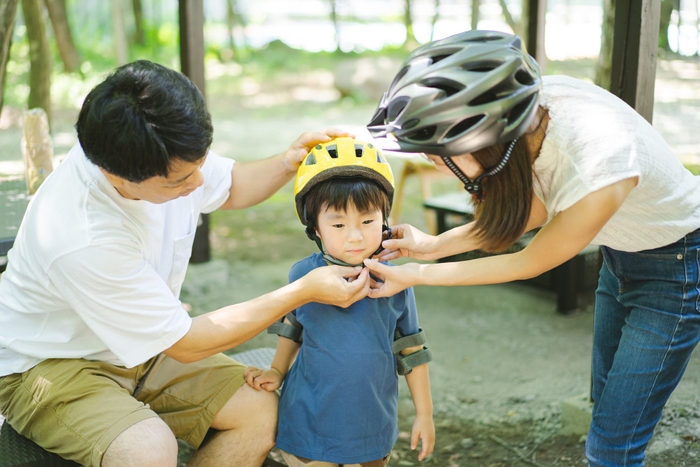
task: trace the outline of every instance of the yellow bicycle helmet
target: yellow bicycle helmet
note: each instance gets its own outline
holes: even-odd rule
[[[337,177],[361,177],[373,180],[380,184],[388,194],[390,208],[393,200],[394,184],[394,178],[389,164],[381,152],[372,144],[363,142],[347,137],[341,137],[315,146],[303,160],[297,172],[294,190],[296,210],[303,225],[308,225],[304,208],[304,196],[315,186],[329,179]]]

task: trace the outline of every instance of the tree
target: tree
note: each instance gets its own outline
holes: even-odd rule
[[[499,0],[499,4],[502,10],[503,15],[506,22],[511,29],[516,35],[520,35],[519,32],[519,28],[516,24],[511,14],[507,7],[505,0]]]
[[[45,0],[49,15],[52,24],[60,55],[66,72],[72,73],[79,70],[80,62],[79,56],[72,37],[67,17],[66,6],[66,0]]]
[[[11,45],[18,0],[0,0],[0,111],[2,110],[4,98],[4,88],[7,62],[9,58],[10,45]]]
[[[601,45],[596,65],[594,81],[597,85],[605,89],[610,90],[612,65],[612,54],[614,23],[615,0],[603,0],[603,21],[601,27]]]
[[[660,26],[659,35],[659,48],[665,51],[671,52],[670,44],[668,38],[668,30],[670,26],[672,14],[675,8],[679,10],[679,0],[661,0]]]
[[[29,45],[30,62],[29,79],[30,93],[29,91],[28,109],[41,108],[46,112],[50,125],[51,119],[51,56],[43,16],[43,0],[22,0],[22,7]]]
[[[431,28],[430,41],[431,43],[434,39],[434,33],[436,24],[439,19],[440,0],[435,0],[435,12],[432,19],[431,24]]]
[[[411,0],[404,0],[405,7],[404,16],[404,23],[406,31],[406,39],[403,45],[403,47],[408,49],[412,49],[416,47],[418,43],[415,37],[411,12]]]
[[[134,42],[142,46],[145,45],[145,37],[143,25],[143,11],[142,4],[141,0],[132,0],[132,6],[134,17],[135,30],[134,33]]]
[[[128,61],[128,45],[126,37],[124,19],[121,0],[112,0],[112,28],[115,54],[117,65],[125,65]]]
[[[472,0],[471,5],[471,29],[474,30],[478,29],[479,13],[480,0]]]

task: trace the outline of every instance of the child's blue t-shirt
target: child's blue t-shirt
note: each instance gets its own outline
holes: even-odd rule
[[[314,460],[342,464],[354,464],[381,459],[391,451],[398,436],[398,380],[395,357],[392,351],[395,328],[399,329],[403,335],[416,334],[419,329],[413,290],[409,288],[391,297],[376,299],[365,298],[346,308],[310,302],[295,311],[297,319],[303,327],[303,341],[296,359],[285,379],[280,399],[277,447],[295,455]],[[319,252],[293,265],[289,275],[290,281],[294,281],[316,268],[327,265]]]

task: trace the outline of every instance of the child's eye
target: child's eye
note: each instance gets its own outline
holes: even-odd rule
[[[367,219],[369,220],[365,220],[364,219],[363,224],[370,224],[374,222],[374,219]]]
[[[333,227],[336,228],[341,228],[345,225],[341,224],[333,224]]]

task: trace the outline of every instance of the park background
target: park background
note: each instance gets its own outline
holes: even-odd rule
[[[521,33],[524,9],[522,0],[204,0],[206,96],[215,128],[213,150],[222,156],[251,161],[283,151],[301,132],[333,126],[354,132],[360,139],[369,137],[364,127],[374,112],[379,97],[409,51],[423,43],[475,27]],[[421,320],[435,358],[431,370],[438,436],[435,454],[426,463],[439,466],[584,465],[582,437],[578,434],[562,435],[561,402],[587,392],[590,378],[592,307],[589,295],[576,314],[556,314],[554,294],[515,283],[491,286],[454,288],[419,288],[416,292]],[[0,37],[10,37],[0,103],[0,180],[19,180],[25,175],[21,149],[23,111],[38,106],[49,111],[55,166],[77,140],[73,126],[86,93],[116,66],[142,57],[180,70],[177,0],[0,0]],[[191,266],[181,297],[194,315],[254,297],[285,284],[290,266],[317,248],[305,236],[293,208],[291,183],[263,204],[243,211],[214,213],[211,217],[212,262]],[[662,0],[653,124],[687,166],[695,172],[700,161],[698,133],[700,118],[699,0]],[[599,57],[612,0],[548,0],[545,25],[546,74],[565,74],[603,84],[606,62]],[[696,357],[669,405],[650,450],[650,467],[698,465],[700,430],[700,363]],[[406,180],[400,220],[428,229],[419,180],[415,177]],[[418,465],[403,433],[391,465]],[[410,430],[412,408],[405,386],[401,390],[401,433]],[[430,184],[433,195],[460,190],[455,180],[437,178]],[[233,351],[275,346],[275,337],[262,334]],[[389,156],[396,175],[410,158]],[[189,453],[183,444],[183,463]]]

